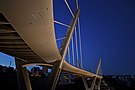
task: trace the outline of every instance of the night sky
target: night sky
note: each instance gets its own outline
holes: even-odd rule
[[[135,74],[135,0],[88,0],[84,1],[81,1],[81,24],[83,47],[83,55],[85,66],[85,68],[89,66],[94,67],[93,65],[96,65],[98,61],[98,57],[102,57],[103,61],[102,62],[103,72],[106,74]]]
[[[82,41],[83,59],[83,63],[84,69],[89,70],[89,69],[93,72],[95,72],[98,62],[100,57],[102,57],[102,65],[103,74],[135,74],[135,22],[135,0],[80,0],[80,3],[79,1],[81,11],[80,13],[81,31]],[[66,24],[69,24],[72,17],[66,6],[66,5],[63,0],[54,0],[54,19],[58,21],[62,22]],[[67,28],[62,26],[55,23],[55,26],[56,38],[60,38],[64,36],[67,29]],[[14,58],[4,55],[0,53],[0,64],[7,65],[9,65],[9,61],[14,59]],[[73,11],[74,13],[76,8],[75,1],[75,0],[67,0]],[[61,41],[57,41],[58,45],[59,48]],[[71,46],[70,49],[71,51]]]

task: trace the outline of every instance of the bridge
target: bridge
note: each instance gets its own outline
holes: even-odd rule
[[[55,22],[58,23],[60,22],[55,21],[53,15],[53,1],[51,0],[35,0],[37,1],[29,0],[25,0],[21,1],[15,0],[1,0],[0,3],[0,51],[4,53],[12,56],[15,57],[18,78],[19,88],[21,90],[32,90],[32,89],[27,71],[26,66],[32,65],[32,64],[45,66],[47,67],[51,67],[52,69],[51,75],[50,75],[46,84],[47,89],[50,90],[54,90],[56,86],[59,76],[62,71],[64,71],[76,74],[82,76],[85,86],[87,90],[93,90],[95,83],[96,79],[102,79],[102,76],[98,75],[99,65],[95,74],[82,69],[82,66],[78,67],[76,67],[72,65],[65,60],[65,57],[67,53],[70,42],[76,26],[76,23],[80,20],[78,19],[79,17],[80,9],[78,6],[76,12],[72,13],[73,17],[69,25],[68,26],[67,32],[64,39],[63,40],[60,48],[58,48],[56,41],[55,34],[54,29],[55,31],[54,24]],[[94,78],[93,83],[91,88],[88,88],[85,79],[89,77],[93,77]],[[70,8],[67,2],[66,3],[70,11]],[[101,61],[99,64],[100,65]]]

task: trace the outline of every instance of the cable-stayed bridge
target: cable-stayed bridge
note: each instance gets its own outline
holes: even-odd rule
[[[90,89],[93,90],[95,84],[96,78],[100,79],[103,77],[99,75],[98,74],[99,68],[101,61],[98,66],[97,71],[95,74],[84,70],[82,68],[82,56],[81,45],[80,46],[79,48],[81,57],[80,61],[81,63],[77,65],[79,67],[75,67],[65,60],[66,59],[67,51],[68,53],[68,57],[70,57],[70,51],[69,46],[71,40],[72,48],[72,52],[74,52],[73,48],[74,44],[73,37],[72,37],[75,30],[75,39],[77,39],[77,34],[76,23],[78,23],[79,37],[79,39],[80,45],[81,43],[80,29],[80,25],[79,18],[80,9],[78,6],[78,1],[76,0],[77,4],[77,8],[75,12],[72,12],[72,11],[67,1],[65,0],[64,1],[69,10],[73,17],[69,25],[67,25],[58,21],[54,20],[53,11],[53,1],[51,0],[40,0],[35,1],[31,0],[25,0],[21,1],[15,0],[3,0],[1,1],[0,2],[0,51],[7,54],[12,56],[15,57],[17,70],[18,77],[19,87],[20,90],[32,90],[26,67],[33,64],[45,66],[52,67],[52,71],[50,75],[46,84],[47,89],[50,90],[54,90],[56,86],[59,76],[62,71],[62,70],[82,76],[86,89],[89,90],[89,89],[86,82],[84,78],[90,77],[94,77],[94,79]],[[65,36],[61,38],[57,39],[55,37],[55,32],[54,23],[56,23],[67,27],[68,28]],[[77,42],[77,40],[75,40],[76,44],[76,55],[77,60],[79,60]],[[59,49],[57,45],[57,44],[57,40],[62,40],[62,44],[61,45]],[[75,63],[75,60],[72,61]],[[72,53],[73,55],[74,57],[74,53]]]

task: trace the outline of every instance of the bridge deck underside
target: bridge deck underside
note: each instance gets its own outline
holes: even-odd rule
[[[43,60],[37,56],[25,42],[18,34],[12,26],[4,16],[1,12],[0,15],[0,51],[7,54],[11,55],[11,56],[19,58],[23,60],[27,63],[28,61],[29,63],[36,62],[43,62]]]
[[[2,0],[4,1],[0,1],[0,51],[2,52],[18,58],[22,59],[28,63],[53,63],[61,59],[61,56],[58,49],[56,42],[54,28],[53,9],[52,0],[44,0],[38,1],[25,0],[21,1],[15,0]],[[95,74],[91,73],[81,69],[75,67],[64,61],[63,66],[63,70],[74,73],[91,77],[95,76]]]

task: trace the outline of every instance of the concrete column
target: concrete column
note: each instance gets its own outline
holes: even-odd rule
[[[103,79],[100,79],[98,83],[98,90],[100,90],[101,80]]]
[[[61,72],[61,68],[59,68],[59,66],[61,62],[62,61],[57,61],[54,65],[52,69],[51,73],[48,78],[46,85],[46,90],[55,90],[57,83],[57,82],[59,78],[59,76]]]
[[[95,76],[93,79],[90,90],[94,90],[97,77]]]
[[[85,79],[82,75],[82,81],[83,79],[84,86],[86,90],[91,90],[88,88],[88,84],[86,78]]]
[[[24,62],[17,58],[15,58],[16,65],[17,73],[18,82],[19,90],[32,90],[30,82],[28,73],[26,67],[22,67],[22,65]]]

